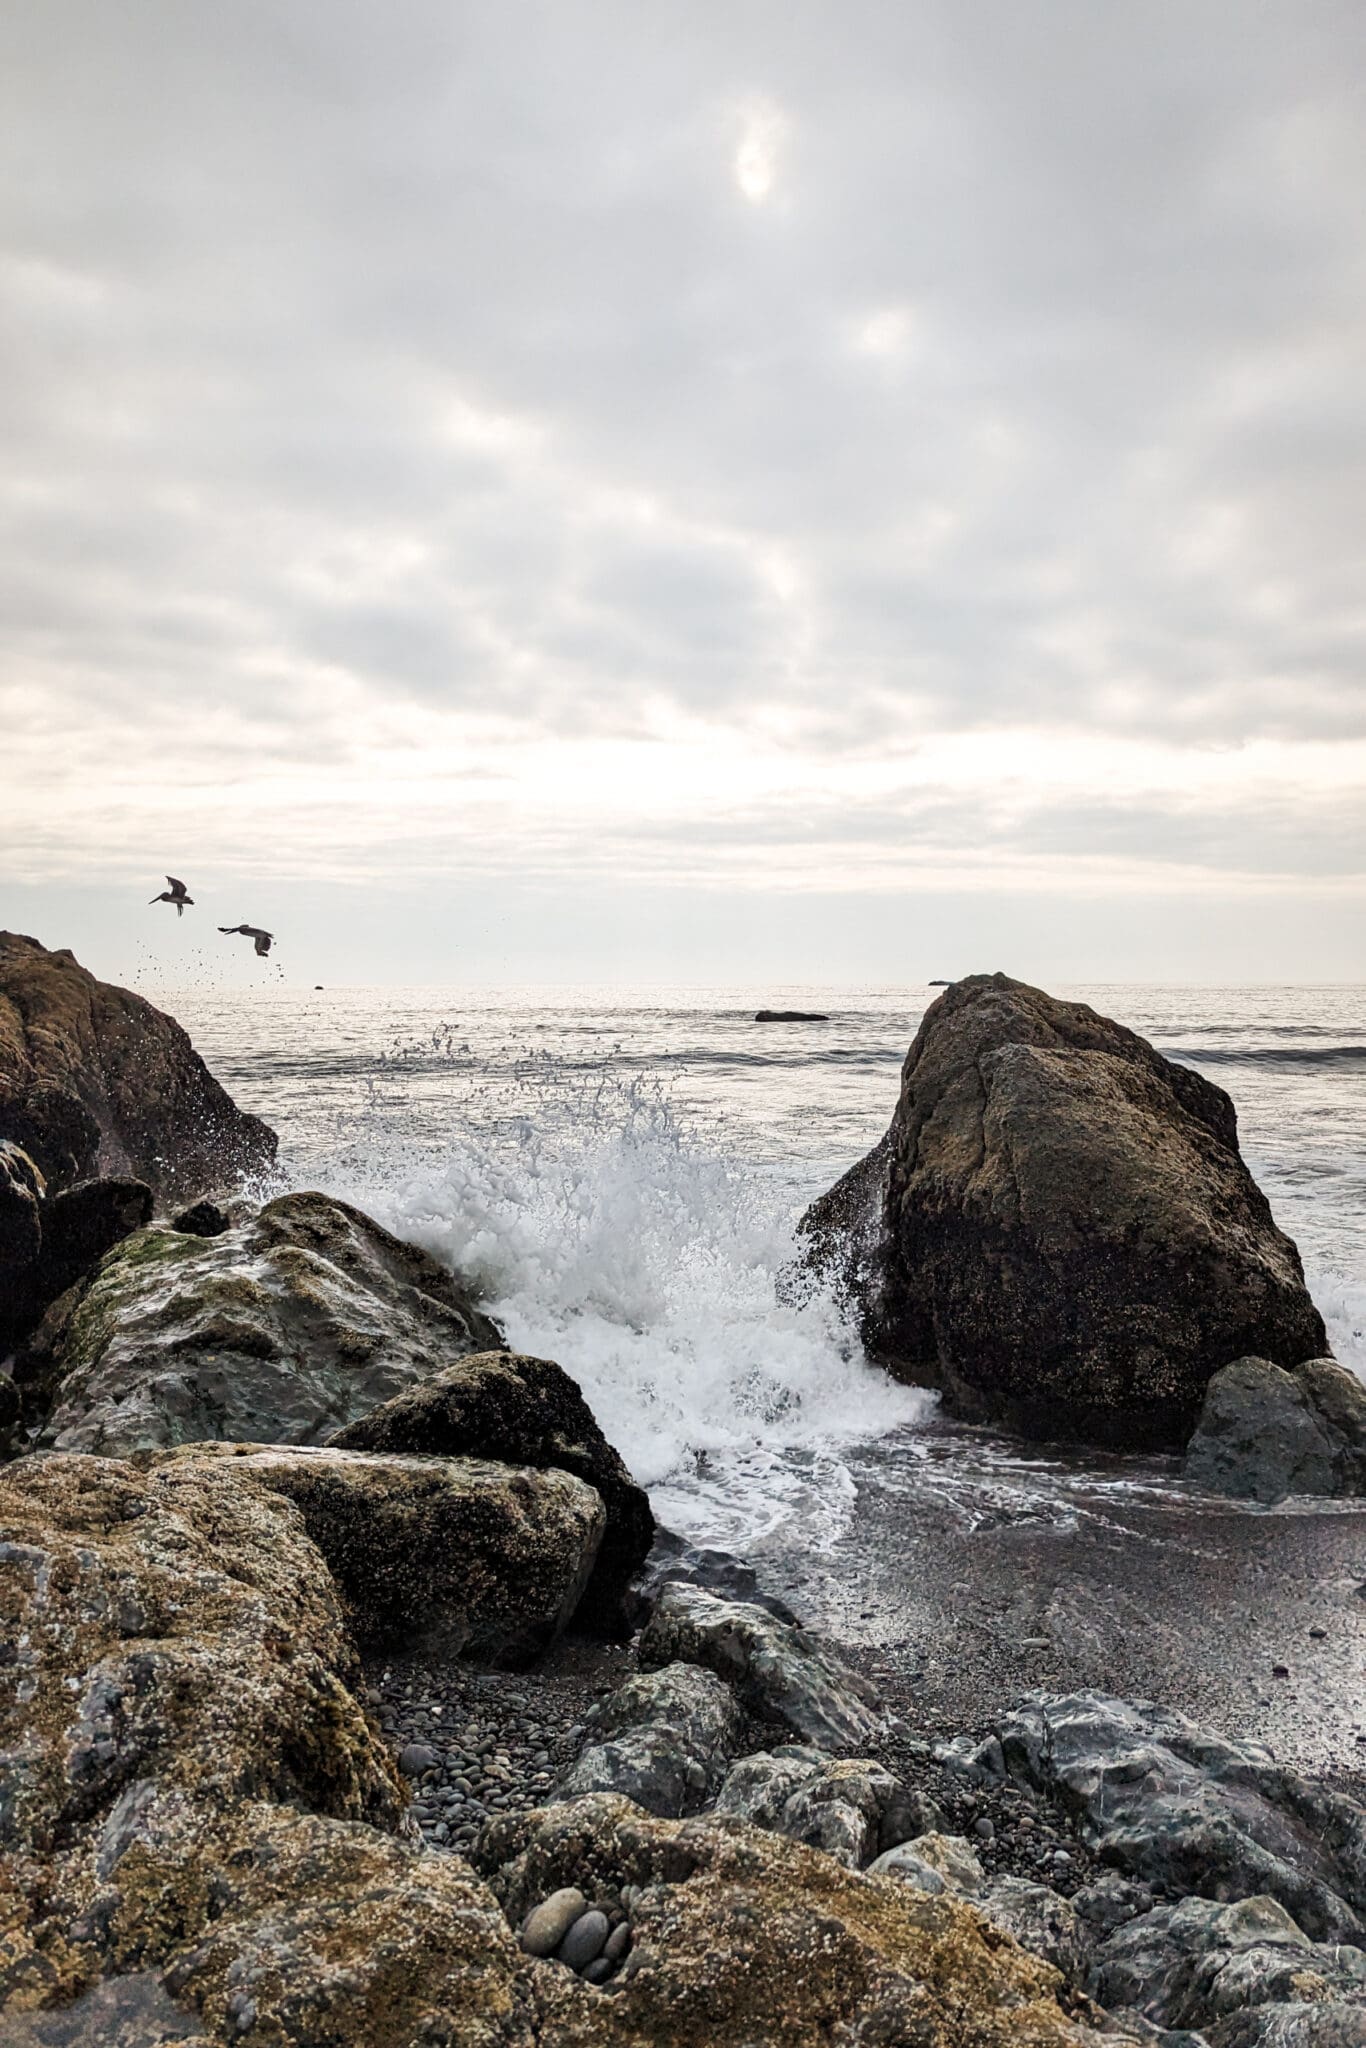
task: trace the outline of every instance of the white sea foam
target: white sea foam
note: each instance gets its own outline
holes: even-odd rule
[[[1366,1282],[1348,1276],[1328,1265],[1306,1260],[1306,1278],[1311,1294],[1324,1319],[1331,1353],[1366,1382]]]
[[[566,1092],[548,1076],[536,1089],[535,1109],[457,1141],[441,1165],[411,1172],[397,1189],[366,1189],[366,1199],[393,1228],[443,1258],[477,1287],[517,1348],[555,1358],[577,1379],[601,1424],[668,1523],[716,1542],[753,1540],[799,1515],[814,1544],[832,1539],[846,1520],[854,1489],[842,1452],[929,1412],[933,1397],[896,1385],[866,1363],[844,1308],[826,1291],[796,1302],[783,1299],[778,1277],[794,1256],[791,1189],[682,1130],[661,1090],[611,1077]]]

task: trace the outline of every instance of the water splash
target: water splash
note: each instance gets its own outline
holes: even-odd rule
[[[671,1525],[723,1542],[757,1538],[799,1515],[813,1544],[833,1539],[847,1518],[855,1490],[843,1454],[848,1447],[926,1415],[933,1397],[897,1386],[865,1361],[846,1307],[819,1287],[799,1302],[780,1299],[779,1276],[794,1256],[791,1189],[753,1164],[727,1157],[707,1130],[682,1126],[660,1084],[603,1067],[591,1075],[568,1075],[552,1063],[530,1063],[500,1117],[488,1116],[452,1144],[443,1162],[411,1171],[400,1186],[366,1188],[365,1200],[394,1229],[452,1265],[479,1290],[517,1348],[555,1358],[577,1379],[601,1425]]]

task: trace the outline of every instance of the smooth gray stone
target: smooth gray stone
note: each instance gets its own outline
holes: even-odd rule
[[[522,1926],[520,1938],[523,1950],[533,1956],[548,1957],[554,1954],[575,1922],[584,1914],[587,1906],[585,1895],[578,1888],[564,1887],[552,1894],[529,1912]]]
[[[556,1959],[579,1972],[600,1955],[609,1934],[609,1925],[606,1914],[596,1909],[590,1909],[574,1920],[556,1949]]]

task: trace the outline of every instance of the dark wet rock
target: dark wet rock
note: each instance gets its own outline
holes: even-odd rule
[[[48,1179],[50,1192],[90,1177],[134,1176],[167,1200],[192,1196],[214,1185],[263,1175],[274,1167],[276,1136],[260,1119],[239,1111],[208,1070],[179,1025],[136,994],[96,980],[67,950],[49,951],[31,938],[0,932],[0,1137],[8,1137],[28,1151]]]
[[[13,2013],[0,2021],[0,2041],[4,2048],[165,2048],[165,2044],[183,2044],[183,2048],[208,2048],[199,2021],[178,2008],[164,1990],[158,1972],[140,1971],[95,1985],[70,2004],[45,2013]]]
[[[555,1362],[480,1346],[471,1354],[422,1376],[421,1382],[397,1392],[338,1431],[331,1440],[340,1447],[398,1453],[480,1456],[523,1465],[558,1467],[591,1484],[603,1499],[607,1517],[606,1531],[580,1622],[613,1633],[621,1631],[627,1589],[650,1549],[654,1526],[646,1492],[632,1480],[621,1458],[606,1440],[576,1382]]]
[[[693,1664],[679,1663],[633,1676],[589,1716],[586,1726],[587,1746],[555,1792],[556,1799],[573,1799],[593,1791],[621,1794],[655,1815],[675,1817],[691,1812],[715,1795],[741,1734],[741,1716],[730,1688],[709,1672]]]
[[[1231,1741],[1166,1708],[1088,1693],[1063,1696],[1032,1692],[1002,1719],[984,1744],[952,1744],[938,1753],[988,1782],[1004,1778],[1052,1796],[1073,1817],[1089,1847],[1118,1869],[1171,1895],[1198,1893],[1236,1899],[1266,1894],[1278,1901],[1315,1940],[1361,1942],[1366,1935],[1366,1809],[1342,1791],[1278,1765],[1263,1746]]]
[[[757,1012],[754,1021],[758,1023],[788,1022],[829,1021],[828,1015],[824,1013],[814,1013],[795,1010],[780,1010],[764,1009]]]
[[[229,1212],[218,1203],[205,1198],[183,1210],[173,1218],[171,1227],[180,1233],[205,1237],[221,1236],[231,1227],[232,1218]]]
[[[95,1275],[40,1332],[39,1369],[57,1391],[40,1441],[60,1449],[122,1455],[141,1449],[217,1438],[262,1443],[315,1443],[416,1381],[428,1378],[466,1352],[485,1349],[500,1334],[443,1266],[351,1207],[319,1193],[281,1196],[226,1234],[208,1239],[159,1228],[136,1232],[106,1256]]]
[[[475,1855],[514,1923],[554,1889],[573,1884],[589,1898],[630,1900],[632,1949],[604,1997],[566,1972],[540,1967],[541,2043],[563,2048],[719,2048],[719,2044],[783,2042],[794,2048],[888,2048],[902,2042],[935,2048],[1095,2048],[1094,2034],[1059,2005],[1057,1974],[1002,1937],[965,1902],[866,1879],[801,1844],[733,1821],[656,1819],[618,1798],[600,1795],[489,1826]],[[594,1998],[591,2021],[578,2033],[567,2024],[574,1997]]]
[[[959,980],[930,1006],[906,1060],[899,1103],[888,1136],[804,1217],[812,1258],[837,1270],[861,1301],[865,1340],[898,1376],[941,1387],[953,1410],[970,1419],[993,1419],[1042,1439],[1069,1436],[1122,1445],[1178,1445],[1191,1433],[1209,1378],[1233,1359],[1254,1353],[1291,1367],[1324,1351],[1323,1324],[1305,1289],[1300,1260],[1241,1159],[1232,1104],[1222,1090],[1082,1004],[1065,1003],[998,973]]]
[[[1209,1383],[1200,1417],[1187,1449],[1185,1476],[1207,1490],[1271,1503],[1291,1495],[1355,1497],[1366,1495],[1366,1389],[1356,1375],[1331,1358],[1313,1359],[1289,1371],[1265,1359],[1248,1357],[1224,1367]]]
[[[885,1731],[889,1720],[872,1685],[815,1634],[780,1621],[759,1606],[719,1599],[698,1587],[675,1583],[664,1586],[639,1644],[639,1659],[646,1669],[677,1661],[701,1664],[735,1687],[744,1705],[779,1722],[817,1748],[845,1747],[864,1742]]]
[[[899,1783],[881,1813],[877,1848],[880,1853],[927,1833],[948,1831],[944,1814],[932,1796],[919,1786],[906,1786]]]
[[[608,1937],[609,1925],[607,1914],[591,1908],[574,1921],[555,1951],[556,1959],[576,1971],[584,1970],[599,1957]]]
[[[1106,2006],[1134,2007],[1161,2026],[1206,2029],[1230,2015],[1254,2006],[1312,2004],[1332,2000],[1354,2006],[1366,2019],[1366,1954],[1359,1947],[1313,1943],[1280,1904],[1268,1897],[1254,1896],[1229,1904],[1193,1897],[1159,1908],[1119,1929],[1096,1951],[1090,1981],[1091,1992]]]
[[[1072,1895],[1071,1904],[1095,1940],[1104,1940],[1119,1927],[1140,1916],[1152,1912],[1154,1901],[1151,1888],[1127,1878],[1114,1870],[1106,1870]]]
[[[1029,1951],[1058,1969],[1069,1982],[1082,1983],[1091,1953],[1091,1936],[1072,1903],[1050,1887],[1005,1873],[986,1882],[972,1895],[975,1905],[985,1916]]]
[[[10,1290],[39,1258],[42,1234],[41,1211],[46,1190],[45,1178],[33,1159],[16,1144],[0,1138],[0,1286]]]
[[[484,1460],[401,1457],[314,1447],[270,1447],[212,1443],[143,1456],[196,1468],[230,1462],[235,1473],[293,1501],[340,1589],[348,1619],[362,1648],[438,1648],[497,1666],[521,1666],[545,1650],[564,1629],[579,1603],[597,1554],[604,1523],[602,1504],[594,1489],[566,1472],[512,1467]]]
[[[1215,2025],[1200,2037],[1192,2037],[1203,2048],[1366,2048],[1366,2014],[1359,2005],[1331,2000],[1315,2004],[1263,2005],[1247,2009]]]
[[[763,1608],[780,1620],[795,1623],[799,1619],[791,1607],[778,1596],[765,1591],[754,1568],[728,1551],[690,1544],[675,1532],[656,1527],[652,1548],[638,1582],[642,1594],[651,1599],[665,1583],[678,1582],[696,1585],[723,1597],[745,1601]]]
[[[816,1749],[791,1747],[748,1756],[731,1767],[714,1807],[717,1816],[730,1815],[820,1849],[851,1868],[861,1868],[877,1853],[883,1817],[902,1788],[882,1764],[865,1760],[833,1760]]]
[[[80,1183],[39,1200],[34,1214],[39,1236],[33,1255],[22,1268],[11,1273],[0,1291],[0,1357],[12,1349],[21,1355],[16,1375],[28,1385],[33,1376],[24,1349],[50,1306],[93,1269],[107,1251],[150,1221],[153,1206],[151,1190],[142,1182],[127,1178],[108,1178]]]

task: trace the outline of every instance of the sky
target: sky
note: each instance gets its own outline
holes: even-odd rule
[[[270,967],[302,981],[909,981],[1002,966],[1033,980],[1366,980],[1366,403],[1366,13],[1357,0],[903,0],[553,0],[119,0],[16,0],[0,30],[0,919],[117,976],[150,959],[247,983]],[[278,933],[272,963],[211,927],[246,919]],[[166,870],[190,882],[194,912],[147,904]]]

